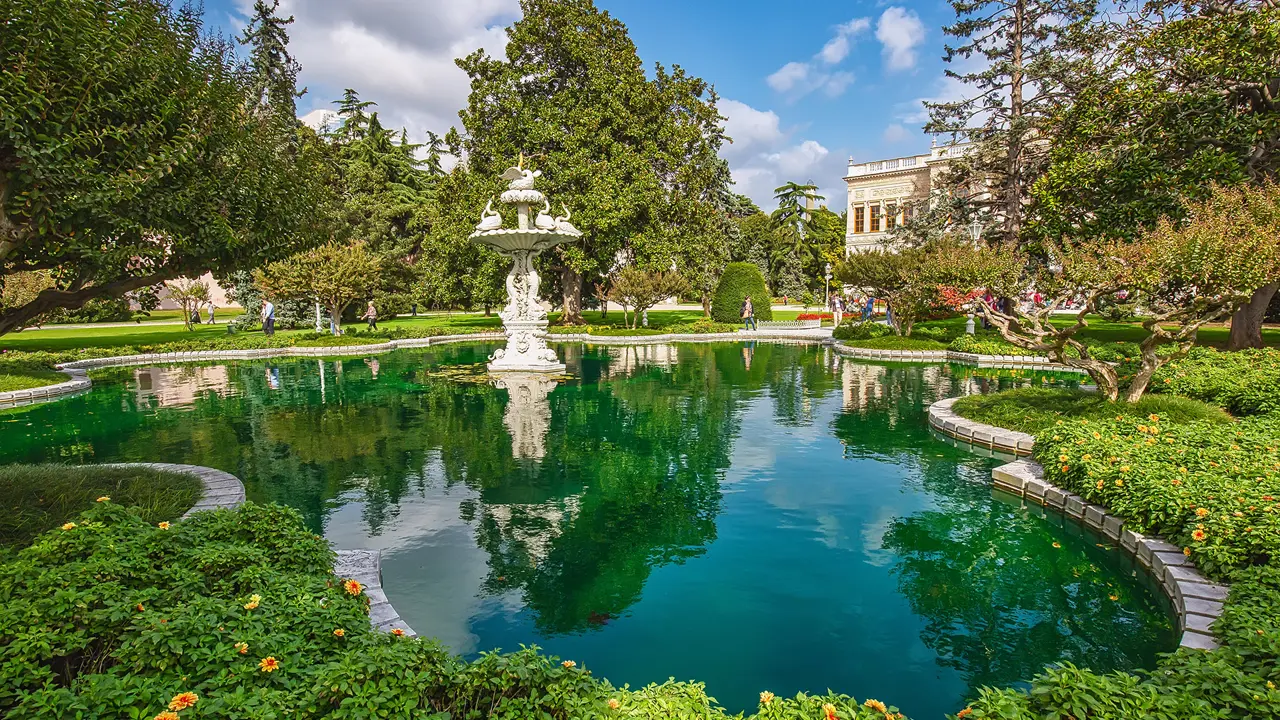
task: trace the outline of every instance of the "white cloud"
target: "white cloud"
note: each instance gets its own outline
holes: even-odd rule
[[[788,181],[806,182],[812,180],[817,184],[829,207],[839,209],[845,205],[845,185],[840,181],[846,168],[842,156],[814,140],[793,138],[794,132],[782,128],[778,115],[770,110],[760,110],[739,101],[724,99],[718,107],[726,117],[726,132],[734,141],[720,153],[730,165],[736,192],[746,195],[767,212],[777,205],[773,197],[775,188]]]
[[[909,133],[900,123],[893,123],[886,127],[882,135],[883,141],[887,144],[892,144],[897,143],[907,138]]]
[[[791,102],[820,89],[829,97],[839,97],[854,81],[854,75],[847,71],[836,71],[822,68],[836,66],[844,60],[850,52],[852,39],[870,28],[870,18],[856,18],[835,27],[834,35],[809,62],[792,61],[787,63],[766,78],[766,83],[775,91],[788,95]]]
[[[504,27],[520,15],[518,0],[366,0],[357,3],[346,0],[282,0],[278,13],[283,16],[294,15],[295,21],[289,28],[292,53],[304,67],[298,83],[311,89],[299,102],[311,122],[323,121],[317,110],[332,109],[331,101],[340,98],[343,88],[356,88],[363,99],[376,102],[384,125],[392,128],[407,127],[413,140],[424,140],[427,129],[440,133],[458,123],[457,112],[466,105],[470,79],[453,61],[479,48],[502,57],[506,43]],[[237,0],[243,20],[251,10],[250,0]]]
[[[918,15],[914,11],[895,6],[886,9],[879,18],[876,29],[876,37],[882,44],[885,61],[889,70],[900,70],[909,69],[915,66],[917,59],[916,47],[925,40],[925,28]]]

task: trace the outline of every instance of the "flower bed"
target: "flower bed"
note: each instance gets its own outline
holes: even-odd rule
[[[806,313],[802,312],[797,315],[796,320],[803,321],[810,321],[814,320],[827,321],[834,320],[834,316],[833,313]]]
[[[465,663],[436,642],[374,631],[368,620],[369,597],[360,584],[331,576],[334,556],[324,539],[305,531],[295,510],[247,503],[239,509],[198,513],[183,522],[154,524],[106,500],[0,564],[0,715],[15,720],[74,717],[186,720],[190,718],[546,718],[554,720],[616,718],[728,720],[699,684],[670,682],[635,690],[616,689],[571,661],[541,655],[534,647],[509,654],[489,653]],[[779,697],[762,691],[757,719],[884,720],[902,717],[878,700],[857,701],[844,695]]]

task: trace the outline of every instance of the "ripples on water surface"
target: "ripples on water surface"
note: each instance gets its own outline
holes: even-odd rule
[[[90,394],[0,415],[0,461],[167,461],[215,466],[244,478],[250,500],[288,503],[341,548],[381,548],[387,593],[410,625],[466,654],[535,643],[619,684],[697,678],[730,710],[753,709],[758,691],[839,690],[896,704],[916,718],[956,711],[977,684],[1012,685],[1062,659],[1102,670],[1149,666],[1176,643],[1164,602],[1121,556],[1074,526],[992,493],[988,477],[994,462],[931,438],[924,413],[935,399],[1007,385],[956,366],[878,366],[839,359],[819,346],[686,345],[558,349],[575,378],[554,385],[514,379],[497,388],[479,372],[491,346],[451,346],[361,359],[276,361],[117,370],[98,376]]]

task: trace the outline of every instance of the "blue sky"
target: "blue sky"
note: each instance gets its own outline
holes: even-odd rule
[[[724,151],[740,190],[766,209],[772,208],[771,188],[788,180],[816,182],[833,208],[844,207],[843,176],[848,156],[868,160],[922,152],[930,142],[921,132],[920,99],[956,97],[957,86],[943,77],[941,26],[952,18],[945,2],[830,2],[786,3],[749,0],[596,0],[597,4],[626,23],[645,63],[677,64],[713,83],[723,99],[721,108],[735,143]],[[518,0],[282,0],[281,11],[297,16],[292,31],[294,53],[303,64],[302,83],[310,89],[298,108],[314,123],[346,86],[377,102],[387,124],[407,127],[412,137],[422,137],[428,129],[441,132],[457,122],[457,111],[465,102],[468,81],[451,60],[479,47],[501,54],[504,27],[519,16]],[[238,33],[249,0],[205,0],[209,27]]]

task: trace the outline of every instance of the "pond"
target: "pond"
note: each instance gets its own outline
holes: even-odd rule
[[[381,548],[386,592],[409,625],[465,654],[532,643],[622,685],[697,678],[731,711],[754,709],[758,692],[837,691],[881,699],[920,719],[955,712],[979,684],[1015,685],[1053,662],[1067,661],[1101,670],[1149,667],[1177,642],[1166,601],[1120,552],[1062,519],[992,491],[989,472],[997,463],[930,437],[925,410],[935,399],[1023,382],[1017,378],[987,379],[955,365],[872,365],[838,358],[828,347],[767,344],[661,345],[630,347],[559,346],[572,378],[495,387],[481,373],[492,346],[473,344],[344,360],[288,360],[123,369],[98,374],[90,394],[0,414],[0,462],[162,461],[211,465],[242,477],[250,500],[287,503],[340,548]]]

